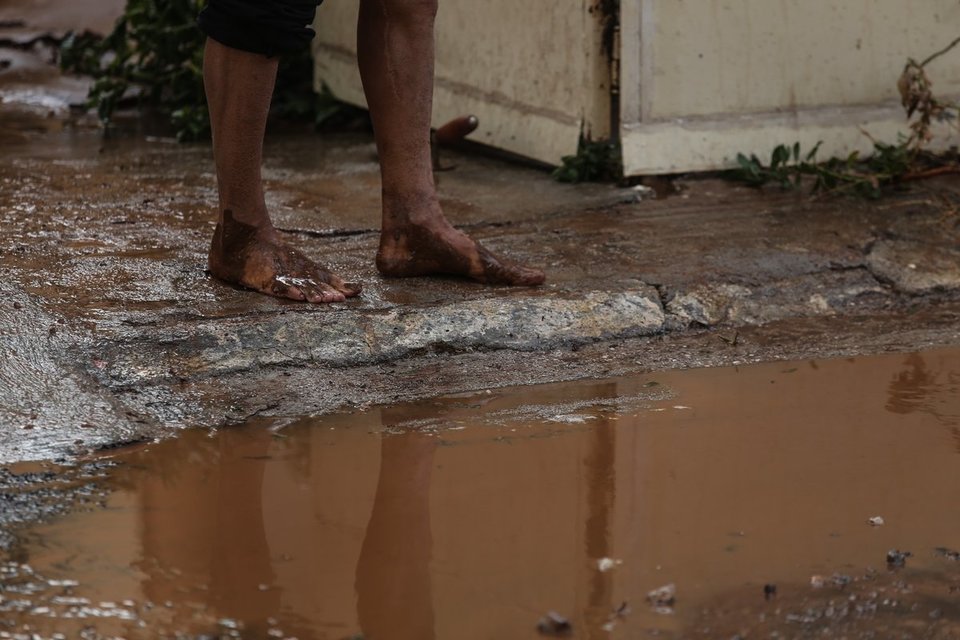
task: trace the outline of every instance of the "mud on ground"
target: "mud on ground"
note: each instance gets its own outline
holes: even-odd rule
[[[373,141],[363,137],[275,137],[270,140],[266,171],[272,210],[293,243],[367,286],[361,300],[321,308],[280,301],[227,287],[206,277],[203,265],[216,202],[209,149],[144,138],[103,139],[97,131],[69,128],[27,134],[0,159],[0,216],[7,231],[0,240],[0,339],[3,345],[0,461],[69,460],[93,450],[172,435],[184,427],[214,426],[260,416],[311,415],[486,388],[634,374],[645,371],[910,350],[957,343],[960,336],[960,275],[957,270],[958,184],[948,180],[921,182],[878,202],[848,199],[812,200],[802,194],[762,193],[710,179],[677,180],[681,193],[662,200],[638,199],[636,191],[601,185],[572,186],[554,184],[545,173],[475,156],[453,156],[458,168],[439,177],[444,203],[452,218],[495,250],[547,267],[551,281],[539,290],[490,289],[452,280],[382,281],[372,267],[378,202]],[[49,513],[9,508],[2,528]],[[24,489],[8,476],[5,503],[13,506]],[[66,493],[57,510],[74,500]],[[36,489],[57,494],[41,482]]]
[[[803,194],[755,191],[711,179],[679,180],[680,194],[661,200],[639,199],[637,191],[605,185],[559,186],[543,172],[472,155],[451,156],[458,169],[439,176],[443,202],[451,218],[498,252],[547,267],[549,284],[537,290],[492,289],[453,280],[383,280],[371,261],[377,243],[378,185],[374,143],[364,136],[275,136],[269,141],[265,173],[272,211],[291,242],[367,288],[359,300],[319,307],[280,301],[221,285],[203,272],[215,205],[214,179],[208,147],[176,145],[162,139],[103,139],[98,132],[81,130],[29,135],[0,160],[0,218],[8,232],[0,240],[3,340],[10,357],[0,367],[5,386],[0,421],[5,432],[0,461],[49,458],[160,435],[181,427],[214,425],[256,414],[299,414],[498,385],[568,379],[659,368],[918,347],[957,341],[960,253],[957,249],[959,185],[948,179],[918,183],[879,202],[843,198],[814,200]]]

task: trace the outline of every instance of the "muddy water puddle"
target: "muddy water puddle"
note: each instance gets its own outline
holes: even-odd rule
[[[20,551],[0,571],[0,638],[190,637],[388,639],[543,637],[536,624],[551,611],[564,619],[544,619],[544,631],[579,638],[960,638],[960,423],[960,348],[912,354],[659,373],[636,378],[494,391],[318,418],[266,419],[212,433],[191,431],[176,439],[115,454],[107,508],[72,515],[26,533]],[[662,587],[658,602],[649,602],[650,592]]]

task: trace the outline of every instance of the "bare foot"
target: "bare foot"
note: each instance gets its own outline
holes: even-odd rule
[[[519,286],[536,286],[545,282],[545,274],[541,270],[513,263],[497,257],[467,235],[456,229],[443,217],[424,224],[409,222],[388,230],[383,231],[376,259],[377,269],[386,277],[409,277],[439,275],[448,275],[465,277],[485,284]]]
[[[347,283],[283,242],[272,227],[258,227],[235,220],[232,211],[224,210],[222,223],[217,225],[211,245],[208,262],[210,272],[218,279],[272,296],[314,303],[341,302],[360,293],[362,288],[359,284]]]

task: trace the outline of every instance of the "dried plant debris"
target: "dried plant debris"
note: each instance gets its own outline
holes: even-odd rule
[[[956,38],[951,44],[919,63],[913,59],[909,59],[898,81],[897,85],[902,104],[907,113],[908,119],[917,118],[910,124],[911,134],[907,144],[919,149],[934,139],[931,129],[933,122],[949,123],[960,132],[959,112],[960,104],[940,99],[935,96],[932,89],[933,84],[926,72],[927,65],[960,45],[960,38]]]

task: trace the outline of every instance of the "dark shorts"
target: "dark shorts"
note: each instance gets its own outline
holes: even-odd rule
[[[199,14],[198,23],[203,32],[209,37],[229,47],[269,56],[274,56],[301,49],[309,44],[315,33],[310,26],[314,19],[316,9],[323,0],[209,0],[208,4]]]

